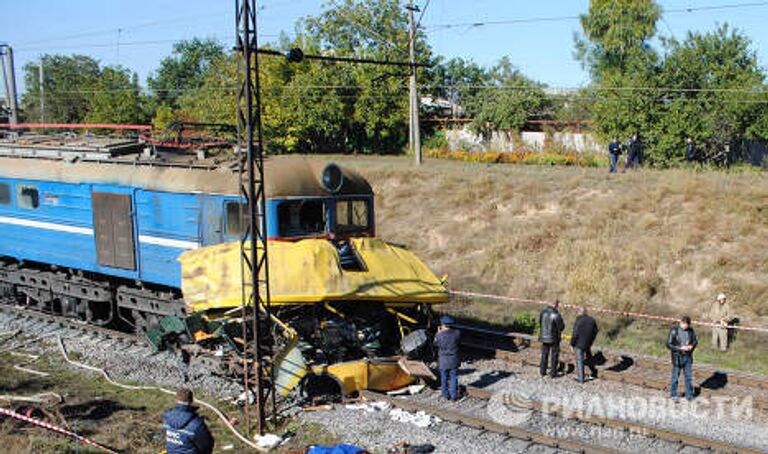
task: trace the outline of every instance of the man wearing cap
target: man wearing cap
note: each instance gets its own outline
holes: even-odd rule
[[[438,350],[438,366],[440,370],[441,384],[441,395],[445,400],[458,400],[458,387],[457,374],[460,363],[459,353],[460,331],[452,327],[454,320],[449,316],[445,315],[440,318],[440,324],[434,342]]]
[[[728,326],[733,317],[730,306],[727,302],[726,294],[720,293],[712,306],[710,313],[710,318],[713,324],[720,325],[712,328],[712,348],[716,350],[727,351],[729,345],[728,332]]]

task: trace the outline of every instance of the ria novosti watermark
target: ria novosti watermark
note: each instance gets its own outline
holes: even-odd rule
[[[644,425],[665,426],[681,422],[689,424],[698,420],[716,421],[721,420],[738,420],[749,422],[754,418],[754,404],[752,396],[739,397],[725,396],[699,397],[691,401],[682,400],[677,403],[668,397],[601,394],[597,391],[582,391],[556,396],[547,396],[542,388],[523,381],[516,381],[492,396],[488,404],[488,414],[497,423],[512,426],[524,426],[537,417],[536,424],[545,434],[559,437],[604,438],[624,438],[627,434],[623,428],[609,425],[600,425],[601,420],[622,420],[640,423]],[[562,419],[575,419],[598,423],[593,425],[579,424],[561,424]]]

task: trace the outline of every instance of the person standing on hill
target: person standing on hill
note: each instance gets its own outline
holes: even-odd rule
[[[685,396],[688,401],[693,399],[692,371],[693,359],[693,353],[697,345],[697,337],[691,325],[691,319],[687,315],[680,318],[679,324],[670,329],[667,342],[667,347],[671,353],[672,367],[671,387],[670,385],[671,398],[678,402],[678,382],[681,369],[684,373],[685,385]]]
[[[686,144],[686,162],[689,164],[693,163],[696,158],[696,154],[695,145],[693,137],[688,136]]]
[[[542,377],[547,375],[548,362],[550,364],[550,377],[556,378],[559,362],[559,350],[561,338],[561,334],[565,327],[564,322],[559,312],[559,300],[555,300],[553,304],[547,307],[541,312],[539,317],[540,333],[539,339],[542,344],[541,358],[540,363],[540,373]]]
[[[733,316],[730,305],[727,301],[726,294],[720,293],[711,308],[709,317],[712,323],[720,325],[712,328],[712,348],[723,352],[727,351],[729,346],[728,329],[729,324],[732,322]]]
[[[452,317],[443,315],[440,319],[440,325],[435,336],[434,342],[438,350],[438,366],[440,371],[441,385],[441,394],[444,399],[449,400],[458,400],[458,381],[457,374],[460,363],[459,351],[460,335],[460,330],[451,327],[455,323]]]
[[[615,173],[617,170],[619,156],[621,152],[621,145],[619,141],[617,136],[613,136],[612,141],[609,143],[608,147],[610,163],[609,173]]]
[[[627,145],[628,153],[624,169],[625,172],[631,165],[635,170],[639,168],[641,158],[642,150],[641,144],[637,133],[632,135],[632,136]]]
[[[575,319],[570,345],[576,356],[576,372],[577,374],[576,381],[583,384],[585,380],[584,373],[585,364],[590,369],[591,379],[597,378],[597,370],[593,362],[591,348],[597,335],[599,330],[595,319],[588,314],[585,307],[581,307],[579,316]]]

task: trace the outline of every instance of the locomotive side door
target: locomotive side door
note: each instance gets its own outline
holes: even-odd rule
[[[103,266],[131,270],[136,270],[135,245],[131,195],[102,192],[92,192],[92,204],[94,231],[96,242],[97,255],[98,263]]]

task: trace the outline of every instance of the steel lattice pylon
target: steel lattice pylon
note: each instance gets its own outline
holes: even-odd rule
[[[246,342],[243,348],[244,378],[246,397],[246,424],[250,429],[248,394],[252,381],[257,411],[257,432],[264,434],[266,401],[271,394],[274,414],[275,395],[272,380],[265,377],[263,365],[266,333],[270,332],[270,302],[266,226],[264,178],[263,137],[261,114],[260,84],[258,66],[257,15],[256,0],[236,0],[236,50],[240,53],[241,72],[241,84],[237,98],[238,134],[239,188],[241,199],[240,219],[245,228],[240,241],[241,254],[243,335]],[[248,333],[248,320],[252,321],[253,346],[249,355]],[[252,374],[248,367],[252,361]],[[249,308],[252,316],[248,318]]]

